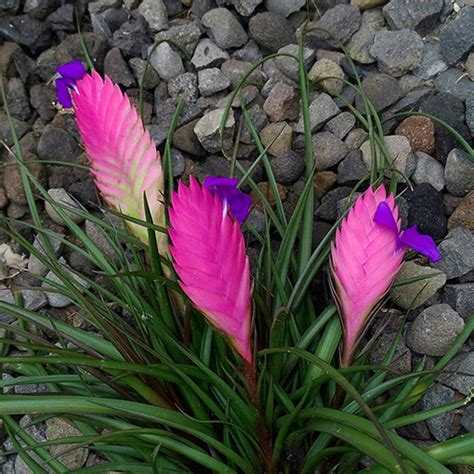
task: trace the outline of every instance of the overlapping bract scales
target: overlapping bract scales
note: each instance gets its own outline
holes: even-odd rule
[[[193,303],[208,319],[214,326],[225,334],[243,358],[250,364],[252,363],[251,336],[251,307],[249,263],[246,255],[244,239],[238,223],[227,214],[218,195],[214,195],[207,189],[202,187],[191,176],[189,188],[180,181],[177,193],[172,194],[172,206],[169,213],[171,227],[169,233],[171,240],[170,250],[175,262],[174,266],[180,280],[180,286]]]
[[[398,209],[395,204],[393,194],[388,197],[382,184],[375,192],[370,188],[361,196],[357,200],[338,230],[331,251],[331,264],[336,296],[341,314],[344,331],[344,352],[342,360],[343,365],[349,364],[358,339],[363,331],[371,312],[388,290],[400,268],[405,252],[397,243],[397,234],[390,229],[374,222],[374,216],[379,203],[385,201],[389,207],[399,230],[401,225],[398,215]]]
[[[103,197],[112,207],[129,216],[145,220],[144,203],[144,193],[146,195],[154,223],[158,225],[164,225],[164,208],[162,202],[163,174],[159,155],[149,133],[145,129],[137,112],[126,95],[106,76],[105,81],[96,73],[86,75],[76,83],[77,91],[73,93],[73,103],[77,122],[86,151],[89,157],[96,184]],[[147,228],[137,224],[129,223],[132,232],[144,242],[148,242]],[[163,245],[164,234],[158,234],[158,241]]]

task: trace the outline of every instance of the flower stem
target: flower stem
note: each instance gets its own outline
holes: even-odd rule
[[[265,472],[268,474],[276,474],[276,470],[272,460],[273,452],[271,438],[268,429],[265,425],[264,418],[264,411],[258,394],[257,383],[257,374],[255,365],[247,363],[244,370],[244,374],[251,403],[260,415],[258,419],[256,428],[262,451],[263,462],[265,466]]]

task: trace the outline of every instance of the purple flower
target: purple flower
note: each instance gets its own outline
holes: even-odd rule
[[[397,234],[397,242],[398,248],[409,247],[421,254],[427,257],[430,261],[435,262],[439,261],[442,257],[437,248],[435,243],[431,237],[422,234],[418,232],[416,225],[408,228],[400,233],[389,206],[385,201],[378,204],[374,219],[375,222],[388,228]]]
[[[74,61],[62,65],[56,68],[56,72],[62,76],[54,81],[57,89],[57,98],[59,103],[65,108],[72,108],[72,101],[70,95],[69,89],[75,89],[75,82],[82,78],[86,74],[86,70],[80,61]]]
[[[215,193],[217,193],[224,204],[225,209],[230,207],[230,212],[233,218],[237,220],[241,223],[247,218],[251,203],[251,197],[241,192],[237,187],[238,179],[222,177],[209,176],[205,178],[203,185],[207,188]]]

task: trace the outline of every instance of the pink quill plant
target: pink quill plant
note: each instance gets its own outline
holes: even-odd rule
[[[86,152],[89,158],[97,187],[105,200],[110,206],[124,214],[145,221],[144,200],[145,194],[150,209],[154,224],[165,226],[164,206],[162,200],[163,184],[163,174],[159,154],[153,141],[128,97],[107,77],[103,80],[95,71],[75,79],[67,79],[67,84],[58,88],[58,100],[68,102],[64,94],[71,90],[73,108]],[[148,243],[148,233],[146,228],[140,225],[128,222],[129,229],[144,243]],[[164,233],[156,233],[160,254],[166,247],[166,237]]]
[[[414,225],[400,233],[401,225],[393,194],[387,197],[385,189],[382,184],[374,191],[370,188],[359,197],[337,231],[331,250],[331,265],[334,293],[338,306],[344,332],[343,350],[341,360],[341,366],[346,367],[350,365],[359,340],[376,308],[391,287],[404,259],[406,248],[410,247],[434,261],[438,261],[441,257],[431,237],[420,234]]]
[[[180,286],[199,311],[201,311],[211,324],[225,335],[236,350],[250,366],[254,362],[251,344],[251,293],[249,263],[246,253],[244,238],[237,218],[232,217],[233,213],[238,213],[242,219],[248,214],[249,198],[236,189],[236,181],[226,178],[212,178],[207,180],[207,186],[201,186],[192,176],[188,187],[179,181],[178,190],[172,194],[169,216],[171,226],[169,234],[171,240],[170,251],[174,260],[174,267],[180,280]]]

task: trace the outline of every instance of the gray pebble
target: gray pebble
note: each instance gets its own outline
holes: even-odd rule
[[[144,89],[153,89],[159,84],[160,80],[158,75],[152,66],[150,64],[147,69],[146,66],[147,62],[140,58],[133,58],[129,60],[129,65],[133,73],[136,80],[139,85],[143,84]]]
[[[180,54],[173,50],[167,42],[163,42],[156,47],[153,52],[151,46],[148,51],[151,53],[150,59],[150,63],[163,81],[168,81],[185,72]]]
[[[45,244],[43,243],[45,239],[48,239],[54,255],[56,257],[60,255],[62,248],[62,243],[60,240],[51,238],[52,237],[41,236],[41,238],[37,236],[33,242],[33,246],[43,255],[47,255]],[[31,254],[29,258],[28,265],[28,271],[33,274],[44,275],[47,273],[48,269],[35,255]]]
[[[119,48],[112,48],[107,54],[104,61],[104,73],[111,78],[114,83],[120,84],[126,87],[130,87],[136,84],[134,77],[131,72],[127,64],[124,60],[122,56]]]
[[[225,60],[229,58],[229,54],[218,47],[215,43],[208,39],[202,39],[198,44],[195,50],[191,61],[197,69],[200,69],[218,66],[224,62]]]
[[[339,201],[347,197],[351,192],[353,188],[345,187],[339,187],[334,189],[327,192],[323,197],[321,201],[321,205],[315,209],[315,216],[320,219],[330,222],[335,222],[338,217],[338,210],[337,205]]]
[[[416,68],[420,65],[423,53],[424,44],[420,36],[412,30],[403,29],[398,31],[380,31],[376,32],[373,43],[369,50],[371,55],[377,59],[379,68],[383,72],[391,75],[395,77],[399,77]]]
[[[287,45],[294,42],[295,37],[293,25],[284,17],[278,14],[271,12],[262,12],[252,17],[249,22],[249,33],[251,38],[260,46],[267,51],[274,52]]]
[[[23,305],[25,309],[33,311],[37,311],[47,305],[47,299],[45,295],[42,291],[37,290],[25,289],[21,289],[20,292],[23,301]]]
[[[362,156],[360,150],[351,150],[348,154],[339,164],[337,170],[337,182],[340,184],[356,183],[363,178],[367,176],[368,173],[365,164],[363,163]]]
[[[419,265],[412,261],[408,261],[403,263],[400,271],[390,292],[390,297],[395,304],[404,309],[414,309],[424,304],[435,295],[438,290],[446,283],[446,276],[438,270],[428,267]],[[398,286],[396,285],[405,281],[418,278],[419,277],[426,277],[428,278],[411,283]]]
[[[445,71],[448,67],[448,66],[441,56],[441,49],[439,43],[425,43],[423,50],[423,56],[422,60],[420,64],[413,72],[416,76],[422,79],[427,80],[431,79],[441,72]]]
[[[309,118],[312,132],[320,128],[329,120],[334,117],[340,112],[339,108],[331,97],[327,93],[322,93],[313,100],[309,106]],[[296,126],[296,133],[304,133],[304,126],[303,117],[301,116]]]
[[[474,313],[474,282],[446,285],[443,290],[443,302],[448,304],[459,313],[459,314],[463,319],[467,319],[470,315]]]
[[[468,230],[461,227],[457,227],[450,232],[447,237],[437,246],[443,258],[438,262],[431,265],[433,267],[445,273],[448,279],[460,277],[474,269],[474,235]]]
[[[138,12],[144,17],[152,31],[158,31],[163,30],[168,28],[168,12],[163,0],[142,0],[138,8]]]
[[[287,17],[291,14],[298,11],[306,4],[306,0],[265,0],[264,5],[267,10],[278,14],[284,16],[282,17]]]
[[[349,112],[345,111],[336,116],[332,119],[328,121],[325,127],[326,128],[340,139],[344,139],[347,135],[353,128],[355,126],[356,120],[353,114]]]
[[[464,328],[464,321],[448,304],[437,304],[426,309],[414,320],[407,333],[407,345],[414,351],[420,354],[424,354],[434,356],[443,356],[451,346],[454,341]]]
[[[196,124],[194,128],[194,131],[201,145],[209,152],[218,152],[221,148],[221,143],[219,131],[220,124],[224,113],[224,109],[217,109],[205,114]],[[230,148],[232,140],[235,121],[232,110],[231,110],[224,128],[223,144],[226,149]]]
[[[345,144],[340,139],[330,132],[322,132],[314,134],[312,139],[316,169],[318,171],[323,171],[336,165],[346,156],[349,150]]]
[[[474,82],[468,77],[466,77],[465,73],[455,68],[451,68],[441,73],[437,78],[435,82],[436,88],[442,92],[445,92],[453,95],[463,101],[467,100],[469,98],[474,96]]]
[[[464,196],[474,188],[474,163],[470,158],[467,153],[459,149],[453,149],[449,154],[446,161],[445,174],[445,178],[447,190],[452,194],[456,196]]]
[[[241,25],[231,11],[225,8],[216,8],[207,12],[202,18],[202,23],[209,31],[209,35],[220,48],[225,49],[241,47],[246,43],[248,39],[247,34]]]
[[[171,97],[177,99],[182,98],[188,102],[194,102],[198,99],[198,95],[197,74],[190,72],[186,72],[188,73],[181,74],[172,79],[168,83],[168,92]]]
[[[78,223],[82,222],[83,217],[72,210],[66,210],[70,208],[78,210],[82,210],[82,206],[74,199],[62,188],[53,188],[48,190],[48,193],[51,199],[73,222]],[[45,210],[49,217],[55,222],[60,225],[67,225],[59,213],[52,206],[49,201],[45,201]]]
[[[444,168],[436,159],[425,153],[421,152],[415,153],[416,160],[416,166],[411,178],[416,184],[429,183],[436,191],[440,191],[445,187]]]
[[[211,96],[216,93],[224,90],[228,88],[231,84],[229,79],[224,75],[220,69],[216,68],[210,68],[206,69],[203,69],[198,72],[198,85],[199,91],[201,95],[206,97]]]
[[[441,53],[443,58],[449,65],[453,65],[460,61],[474,46],[474,6],[468,6],[463,8],[454,20],[448,23],[442,30],[440,36]]]
[[[270,163],[273,173],[277,182],[284,185],[290,185],[296,182],[303,173],[305,169],[305,163],[304,156],[292,150],[289,150],[281,156],[271,158]]]
[[[418,31],[420,34],[424,34],[432,28],[443,8],[444,0],[391,0],[383,9],[384,14],[389,24],[392,29],[403,29],[405,28]]]
[[[339,4],[326,11],[323,16],[310,24],[309,27],[315,27],[324,29],[332,32],[343,44],[347,42],[355,32],[359,29],[361,22],[361,15],[359,9],[354,5]],[[317,30],[307,32],[306,36],[307,42],[309,46],[316,49],[321,48],[331,49],[338,48],[338,44],[325,33]]]
[[[455,401],[455,392],[449,388],[442,385],[436,385],[424,394],[421,402],[423,410],[428,410],[446,405]],[[428,419],[427,422],[429,429],[437,441],[443,441],[447,439],[451,436],[451,427],[454,420],[454,412],[450,411]]]
[[[50,270],[46,276],[47,281],[44,281],[41,286],[45,290],[54,290],[52,291],[47,291],[46,295],[49,305],[55,308],[62,308],[74,302],[69,297],[57,291],[52,284],[56,284],[64,286],[64,284],[60,277]],[[90,287],[89,283],[78,276],[66,265],[66,261],[61,257],[58,262],[60,263],[62,269],[68,276],[70,280],[74,282],[74,286],[81,292]]]

